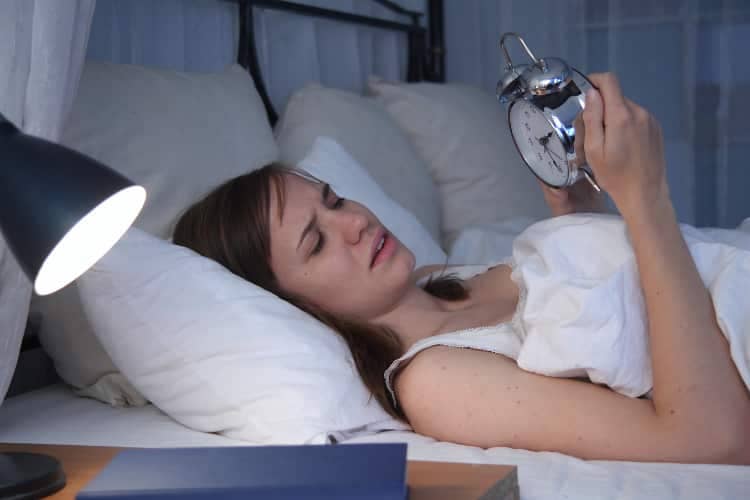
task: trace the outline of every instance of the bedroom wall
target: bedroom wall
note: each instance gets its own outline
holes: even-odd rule
[[[446,73],[448,81],[472,83],[493,92],[502,67],[499,37],[505,31],[519,31],[538,56],[553,55],[562,57],[585,72],[611,70],[619,75],[625,94],[652,111],[662,124],[665,138],[669,182],[680,220],[694,224],[733,227],[750,214],[750,197],[746,192],[750,182],[750,130],[743,124],[750,111],[750,102],[744,97],[750,89],[750,69],[743,63],[750,40],[750,3],[742,0],[713,1],[703,0],[657,0],[638,2],[622,0],[539,0],[533,3],[519,0],[446,1]]]
[[[235,61],[238,32],[236,3],[219,0],[129,0],[98,0],[92,24],[87,57],[94,60],[162,67],[185,71],[218,71]],[[255,30],[261,68],[269,95],[276,109],[280,111],[291,93],[312,80],[324,85],[360,91],[371,74],[393,79],[403,79],[406,73],[406,38],[403,34],[354,26],[282,12],[255,9]],[[296,0],[296,2],[348,12],[404,22],[404,17],[396,15],[371,0]],[[408,9],[425,11],[425,0],[398,0],[398,4]]]
[[[541,0],[533,3],[522,0],[446,0],[445,5],[446,71],[448,81],[471,83],[493,92],[503,64],[497,40],[502,32],[512,30],[523,33],[536,53],[563,56],[584,72],[614,70],[620,77],[626,94],[655,113],[664,128],[670,186],[680,220],[696,224],[732,227],[750,214],[750,198],[744,192],[750,181],[746,158],[750,150],[750,132],[742,124],[750,109],[750,101],[743,98],[750,86],[748,65],[734,64],[750,41],[750,4],[741,0],[659,0],[629,3],[624,0]],[[88,54],[91,59],[159,66],[191,71],[217,71],[234,61],[237,31],[234,3],[215,0],[128,0],[99,0],[94,16]],[[313,21],[284,13],[260,13],[256,18],[261,67],[275,106],[281,109],[292,91],[310,81],[359,91],[371,72],[389,78],[403,77],[406,62],[403,57],[404,36],[369,32],[327,21]],[[370,0],[307,0],[303,3],[395,19]],[[423,11],[426,0],[398,0],[406,7]]]

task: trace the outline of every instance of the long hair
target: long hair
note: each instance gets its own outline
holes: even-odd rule
[[[392,362],[404,353],[404,347],[395,332],[386,327],[337,317],[281,288],[271,268],[270,227],[271,194],[275,192],[280,211],[283,206],[285,177],[292,174],[314,179],[302,171],[290,168],[278,163],[272,163],[262,168],[230,180],[217,188],[187,210],[178,220],[173,237],[174,243],[191,249],[199,254],[217,261],[233,273],[276,295],[315,317],[338,333],[347,343],[359,374],[365,385],[384,409],[395,418],[407,420],[400,407],[393,406],[384,382],[384,372]],[[452,276],[445,276],[427,281],[424,289],[429,293],[444,300],[461,300],[469,295],[462,281]]]

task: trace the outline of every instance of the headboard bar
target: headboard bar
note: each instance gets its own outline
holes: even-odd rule
[[[435,82],[445,82],[445,57],[444,34],[444,11],[443,0],[428,0],[429,26],[429,37],[430,41],[427,62],[429,70],[429,77],[426,79]]]
[[[239,16],[239,34],[238,63],[250,73],[266,108],[269,121],[273,127],[279,117],[273,107],[264,84],[258,59],[254,35],[253,11],[255,7],[266,9],[291,12],[299,14],[406,33],[408,37],[408,56],[407,81],[411,82],[424,80],[443,81],[441,61],[438,56],[442,54],[442,2],[430,1],[430,25],[437,15],[440,19],[437,25],[439,30],[429,29],[433,52],[427,50],[427,30],[420,25],[420,17],[424,14],[403,8],[391,0],[372,0],[384,7],[411,18],[411,23],[407,23],[392,21],[282,0],[233,0],[238,4]],[[440,40],[440,46],[433,45]]]
[[[324,18],[385,29],[407,32],[418,31],[426,32],[426,30],[418,25],[413,23],[409,24],[340,11],[282,0],[236,0],[241,4],[249,4],[254,6],[272,10],[286,11],[314,17]],[[402,9],[401,14],[416,16],[421,16],[421,13],[409,11]],[[392,3],[385,0],[373,0],[385,6]]]
[[[269,123],[274,127],[278,119],[278,115],[271,102],[263,80],[257,56],[257,51],[253,29],[253,2],[240,1],[238,5],[239,11],[239,33],[237,62],[250,73],[255,85],[265,107]]]
[[[399,5],[391,0],[372,0],[375,2],[394,12],[401,14],[408,15],[414,17],[414,16],[419,17],[423,15],[423,13],[415,11],[409,10]]]

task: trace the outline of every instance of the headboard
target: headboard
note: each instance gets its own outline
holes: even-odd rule
[[[391,0],[370,0],[409,20],[409,22],[398,22],[282,0],[233,0],[238,4],[239,22],[239,30],[238,63],[249,71],[265,106],[271,126],[275,124],[279,116],[273,106],[266,90],[259,63],[253,28],[253,13],[255,8],[292,12],[297,14],[406,33],[408,37],[408,53],[407,82],[424,81],[444,82],[443,13],[443,0],[427,0],[428,9],[427,28],[423,27],[421,21],[423,13],[406,9]]]

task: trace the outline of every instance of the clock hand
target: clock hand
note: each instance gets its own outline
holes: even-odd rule
[[[546,149],[546,146],[549,141],[550,137],[551,137],[553,132],[551,131],[546,135],[537,139],[539,143],[545,147]]]
[[[543,145],[545,151],[551,160],[553,164],[560,173],[564,173],[562,168],[555,160],[552,156],[552,152],[550,151],[546,145]]]
[[[561,157],[556,153],[547,148],[548,152],[549,153],[553,155],[558,159],[561,161],[564,161],[562,157]]]

